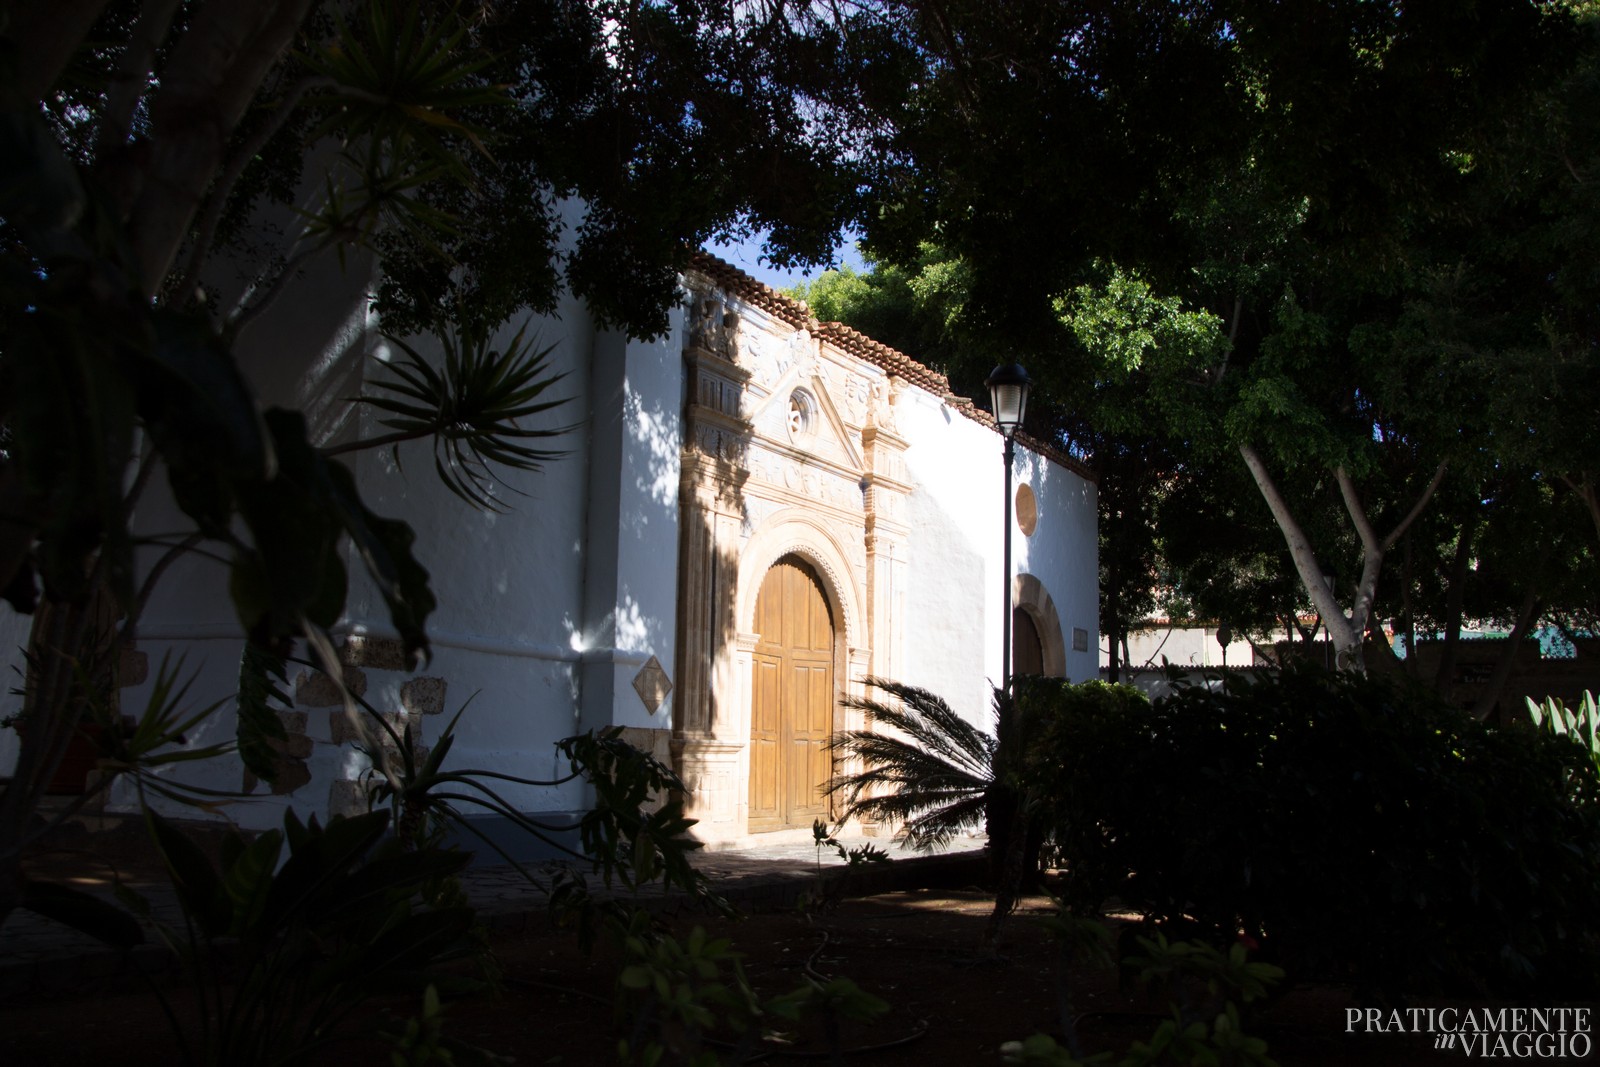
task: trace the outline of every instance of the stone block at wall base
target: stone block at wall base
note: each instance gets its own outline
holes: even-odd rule
[[[361,730],[342,709],[330,712],[329,720],[330,737],[334,745],[360,741],[362,737]],[[403,735],[409,720],[405,712],[384,712],[383,719],[398,735]],[[374,741],[388,745],[388,735],[362,712],[361,722]]]
[[[403,643],[397,638],[374,637],[369,635],[352,634],[345,638],[339,649],[340,661],[349,666],[401,671],[407,670]]]
[[[439,714],[444,710],[447,686],[445,679],[437,677],[420,677],[409,680],[400,686],[400,698],[403,709],[413,714]]]
[[[368,813],[369,807],[365,782],[342,780],[331,783],[328,798],[328,816],[331,818],[339,816],[351,817]]]
[[[275,779],[269,784],[272,795],[286,795],[291,793],[310,782],[312,776],[309,768],[304,760],[281,754],[275,761]],[[242,791],[246,793],[254,793],[261,780],[252,772],[244,770],[242,782]]]
[[[331,707],[342,706],[344,698],[339,686],[329,677],[321,671],[309,671],[300,673],[295,682],[295,704],[301,707]],[[346,665],[342,672],[344,687],[355,696],[363,696],[367,690],[367,679],[364,671]]]

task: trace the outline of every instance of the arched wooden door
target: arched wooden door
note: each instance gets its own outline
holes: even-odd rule
[[[1013,629],[1011,674],[1016,675],[1040,675],[1044,673],[1043,660],[1043,642],[1032,616],[1021,607],[1014,607],[1013,612]]]
[[[830,609],[814,570],[794,556],[785,556],[765,576],[757,600],[754,627],[760,637],[753,658],[749,793],[749,831],[756,832],[811,826],[814,819],[829,817],[823,791],[831,775],[831,759],[826,747],[832,732],[834,697],[834,631]]]

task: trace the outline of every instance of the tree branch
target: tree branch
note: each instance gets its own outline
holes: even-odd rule
[[[1424,510],[1441,485],[1447,471],[1448,462],[1440,462],[1428,486],[1407,515],[1387,536],[1382,543],[1382,549],[1385,553],[1392,547]]]
[[[54,85],[110,0],[53,0],[47,3],[41,1],[34,3],[6,4],[10,25],[5,35],[15,44],[17,92],[24,100],[36,101],[44,97]]]
[[[1376,533],[1359,499],[1356,488],[1345,467],[1341,464],[1334,471],[1347,511],[1351,517],[1363,546],[1364,556],[1381,555],[1383,550]]]
[[[291,43],[310,6],[312,0],[215,0],[201,7],[192,26],[179,42],[162,74],[162,84],[151,104],[152,124],[156,130],[145,180],[130,217],[130,233],[141,293],[153,299],[172,264],[205,193],[220,165],[228,140],[269,71]]]
[[[1252,445],[1240,444],[1239,450],[1285,539],[1301,581],[1336,646],[1346,648],[1360,639],[1359,631],[1353,638],[1350,633],[1350,623],[1331,591],[1324,584],[1320,567],[1308,538],[1293,516],[1281,493],[1267,470],[1264,462]],[[1339,632],[1334,629],[1337,623]]]
[[[1228,350],[1224,353],[1222,362],[1217,370],[1213,384],[1220,384],[1227,371],[1239,329],[1242,315],[1243,301],[1242,296],[1236,296],[1235,305],[1230,325],[1228,339]]]
[[[1476,533],[1478,521],[1475,513],[1469,515],[1461,524],[1450,572],[1450,582],[1446,596],[1444,623],[1444,638],[1434,680],[1434,687],[1441,692],[1445,691],[1453,673],[1460,636],[1465,594],[1465,583],[1471,557],[1471,545]]]
[[[218,225],[225,210],[233,188],[248,165],[284,126],[306,94],[315,89],[330,87],[335,84],[332,78],[318,76],[302,79],[290,88],[266,124],[239,148],[209,195],[204,213],[177,293],[180,304],[192,298]]]
[[[178,0],[145,0],[131,40],[124,50],[109,92],[104,117],[96,139],[95,156],[97,161],[107,160],[126,144],[132,130],[133,116],[148,85],[158,44],[165,36],[178,6]]]
[[[1585,504],[1596,529],[1596,535],[1600,538],[1600,496],[1597,496],[1594,471],[1580,471],[1577,477],[1569,474],[1561,476],[1563,482],[1576,493]]]
[[[237,337],[250,323],[271,306],[294,278],[298,269],[315,256],[335,243],[336,237],[332,235],[297,253],[288,260],[281,271],[272,279],[266,292],[256,303],[248,306],[240,305],[228,317],[226,328]]]
[[[1530,589],[1526,595],[1513,630],[1507,640],[1508,646],[1496,664],[1484,691],[1472,710],[1473,717],[1484,721],[1493,712],[1513,668],[1515,664],[1516,655],[1528,630],[1542,611],[1542,603],[1535,591]]]
[[[368,439],[362,439],[320,449],[324,456],[336,456],[352,452],[385,447],[432,436],[440,431],[435,427],[427,430],[409,431],[398,431]]]

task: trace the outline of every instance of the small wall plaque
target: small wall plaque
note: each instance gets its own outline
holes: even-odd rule
[[[672,683],[656,657],[652,655],[639,671],[633,680],[633,686],[649,712],[653,715],[660,707],[672,690]]]

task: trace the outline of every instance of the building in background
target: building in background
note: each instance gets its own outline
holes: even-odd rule
[[[428,620],[433,659],[419,673],[407,673],[382,600],[351,557],[348,606],[335,631],[346,685],[429,744],[464,703],[449,764],[548,779],[562,776],[557,739],[612,725],[680,770],[701,838],[729,843],[762,833],[810,834],[812,819],[827,816],[828,737],[862,722],[840,703],[876,675],[935,690],[972,722],[990,730],[990,685],[1000,677],[1003,444],[990,419],[931,369],[838,323],[816,323],[805,307],[707,254],[683,278],[685,299],[665,336],[644,342],[598,328],[576,300],[529,325],[563,378],[561,458],[496,490],[507,511],[472,511],[438,482],[426,442],[348,455],[367,506],[410,523],[440,605]],[[1097,674],[1096,490],[1091,474],[1067,456],[1020,439],[1016,467],[1013,604],[1018,668],[1082,680]],[[388,348],[370,318],[364,276],[323,263],[286,294],[240,347],[240,359],[263,399],[304,410],[319,444],[336,446],[384,432],[372,412],[350,402]],[[276,783],[253,782],[232,759],[185,767],[200,785],[253,791],[228,816],[251,828],[277,824],[286,805],[303,815],[363,810],[369,767],[331,679],[306,666],[295,673]],[[155,663],[180,656],[202,703],[234,692],[244,634],[233,614],[223,564],[194,555],[174,565],[156,588],[122,671],[124,707],[142,707]],[[521,811],[572,819],[589,803],[582,783],[507,790]],[[136,520],[145,532],[185,528],[164,487],[152,485]],[[10,665],[20,663],[26,620],[0,620]],[[233,735],[232,714],[218,714],[189,742],[202,745]],[[5,736],[0,767],[14,759],[15,737]],[[129,807],[133,798],[113,787],[108,804]]]

